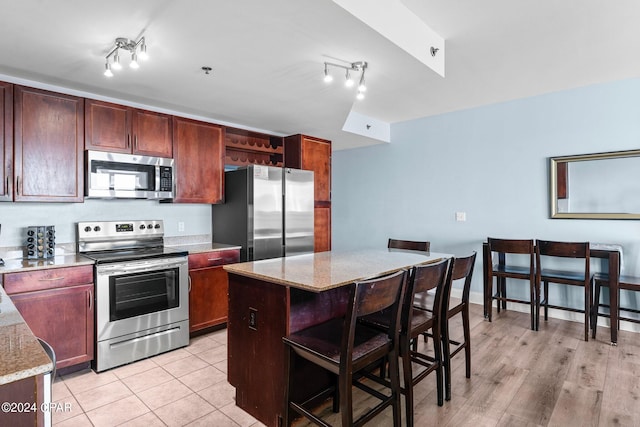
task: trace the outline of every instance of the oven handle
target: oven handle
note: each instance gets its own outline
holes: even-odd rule
[[[97,275],[108,275],[125,274],[158,270],[164,270],[186,266],[186,261],[182,260],[177,262],[165,262],[146,264],[130,264],[106,266],[108,265],[101,266],[96,269]]]

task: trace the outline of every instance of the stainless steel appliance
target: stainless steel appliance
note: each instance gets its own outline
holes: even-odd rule
[[[249,261],[314,252],[314,181],[313,172],[294,169],[253,165],[225,173],[225,204],[213,205],[212,220],[213,240],[241,246],[241,261]]]
[[[164,248],[164,229],[162,220],[146,221],[79,222],[77,226],[78,238],[78,252],[95,261],[95,279],[96,343],[93,369],[98,372],[167,351],[189,345],[188,269],[187,252]]]
[[[85,158],[86,164],[85,196],[89,198],[127,198],[150,199],[172,199],[174,194],[174,160],[169,158],[103,152],[87,150]]]

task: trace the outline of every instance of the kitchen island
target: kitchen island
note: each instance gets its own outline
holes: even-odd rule
[[[385,250],[363,250],[348,252],[324,252],[228,265],[223,268],[229,273],[228,366],[228,380],[236,389],[236,404],[267,426],[278,426],[284,410],[284,396],[286,380],[284,372],[285,349],[281,337],[344,314],[348,295],[349,285],[357,281],[390,273],[419,264],[435,262],[452,256],[448,254]],[[299,379],[291,392],[296,400],[309,398],[314,395],[317,389],[332,380],[329,374],[310,364],[299,363],[295,374]]]

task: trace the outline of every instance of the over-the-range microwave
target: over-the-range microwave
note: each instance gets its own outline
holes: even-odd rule
[[[169,158],[126,154],[86,150],[85,155],[86,170],[85,183],[85,197],[90,198],[127,198],[150,199],[172,199],[174,194],[174,160]]]

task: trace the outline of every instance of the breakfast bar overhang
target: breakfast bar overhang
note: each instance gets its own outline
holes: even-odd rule
[[[267,426],[278,426],[283,413],[285,386],[284,362],[285,352],[282,337],[327,320],[344,314],[349,285],[357,281],[390,273],[420,264],[433,262],[452,257],[448,254],[385,250],[362,250],[350,252],[324,252],[228,265],[224,267],[229,276],[228,355],[228,380],[236,389],[236,404]],[[295,374],[300,378],[291,394],[306,399],[312,397],[317,389],[332,380],[329,374],[312,366],[300,365]]]

